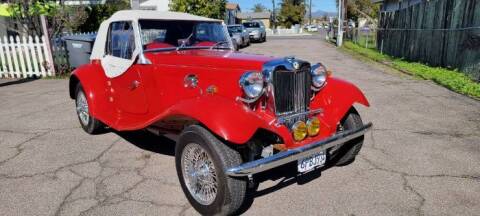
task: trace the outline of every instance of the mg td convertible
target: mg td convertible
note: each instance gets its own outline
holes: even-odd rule
[[[184,193],[193,207],[202,214],[235,214],[246,200],[248,190],[257,184],[255,177],[260,173],[279,167],[297,167],[294,172],[305,173],[327,165],[344,165],[352,162],[361,149],[364,135],[372,124],[363,124],[359,114],[353,106],[356,102],[369,107],[368,101],[359,89],[350,83],[334,77],[321,63],[314,64],[292,57],[281,58],[235,52],[226,27],[221,21],[182,13],[129,10],[118,12],[101,24],[93,49],[90,63],[77,68],[70,77],[69,88],[70,97],[76,101],[76,110],[82,128],[89,134],[101,133],[107,127],[117,131],[147,130],[159,134],[179,134],[175,152],[176,171]],[[297,166],[282,166],[288,164]]]

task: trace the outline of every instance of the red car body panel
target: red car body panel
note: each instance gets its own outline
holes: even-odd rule
[[[146,57],[153,63],[149,65],[133,65],[126,73],[114,78],[107,78],[98,60],[94,60],[89,64],[76,69],[72,74],[73,80],[78,79],[86,94],[90,109],[90,114],[112,128],[118,131],[143,129],[165,119],[186,118],[193,120],[203,125],[215,134],[232,143],[241,144],[247,143],[259,129],[264,129],[276,134],[280,137],[288,148],[293,148],[330,136],[336,132],[337,124],[355,102],[369,107],[368,101],[360,90],[352,84],[336,78],[329,77],[324,88],[318,92],[310,105],[311,110],[320,108],[324,111],[318,115],[321,121],[321,130],[318,136],[307,138],[299,143],[294,141],[288,128],[276,123],[276,115],[267,109],[254,109],[235,99],[243,93],[238,81],[243,73],[250,70],[261,71],[263,64],[275,58],[271,57],[220,50],[193,49],[189,50],[146,53]],[[195,74],[199,80],[197,88],[186,87],[183,80],[189,74]],[[218,91],[211,93],[206,90],[213,87]]]

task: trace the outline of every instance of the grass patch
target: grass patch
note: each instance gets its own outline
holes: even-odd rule
[[[469,96],[473,98],[480,99],[480,83],[476,82],[466,75],[460,72],[439,67],[433,67],[419,63],[406,61],[399,58],[394,58],[380,53],[375,49],[368,49],[357,45],[351,42],[347,41],[344,44],[344,48],[359,54],[370,59],[390,66],[398,70],[427,80],[431,80],[453,91]]]

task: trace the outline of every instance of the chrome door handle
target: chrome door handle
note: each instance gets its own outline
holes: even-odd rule
[[[132,82],[129,87],[130,90],[134,90],[139,87],[140,83],[139,81],[136,80],[132,81]]]

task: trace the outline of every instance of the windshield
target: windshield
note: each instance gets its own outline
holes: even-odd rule
[[[245,22],[247,23],[243,23],[243,26],[247,28],[260,28],[260,26],[258,22]]]
[[[228,31],[231,33],[242,33],[242,27],[240,26],[228,26]]]
[[[164,20],[139,20],[142,45],[145,51],[154,50],[167,49],[165,50],[176,49],[201,48],[231,49],[231,43],[225,27],[221,23],[215,22],[194,21]]]

